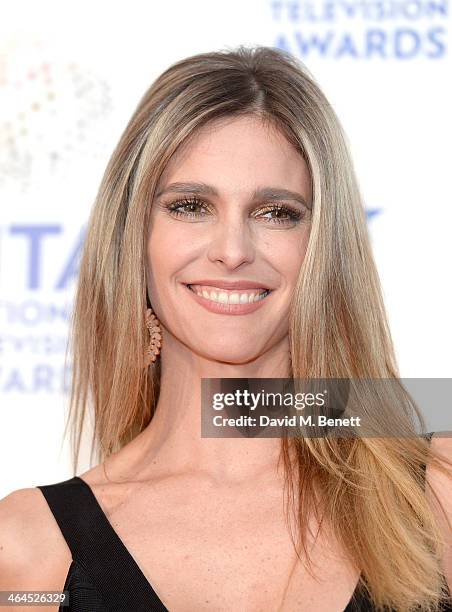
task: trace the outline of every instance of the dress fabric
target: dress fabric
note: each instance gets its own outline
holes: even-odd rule
[[[69,605],[59,606],[59,612],[169,612],[164,605],[107,518],[90,487],[82,478],[76,477],[57,483],[38,486],[44,496],[71,551],[72,559],[63,589],[69,593]],[[360,581],[343,612],[372,612],[374,608]],[[446,603],[440,608],[441,612],[452,612],[452,604]],[[426,435],[430,441],[432,432]]]

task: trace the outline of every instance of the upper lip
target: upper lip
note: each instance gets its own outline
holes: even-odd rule
[[[185,284],[192,285],[205,285],[212,286],[220,288],[229,289],[266,289],[270,290],[270,288],[260,282],[248,280],[234,280],[206,279],[198,280],[191,281]]]

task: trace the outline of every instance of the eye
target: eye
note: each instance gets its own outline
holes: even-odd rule
[[[177,217],[197,217],[204,216],[194,211],[202,206],[206,206],[207,205],[196,196],[188,198],[184,198],[171,202],[166,205],[167,208],[171,214]],[[186,209],[184,211],[180,209]]]
[[[291,207],[283,205],[273,205],[260,210],[260,214],[268,215],[269,214],[276,214],[276,217],[271,217],[265,220],[268,222],[279,224],[292,223],[297,222],[303,219],[306,213]]]

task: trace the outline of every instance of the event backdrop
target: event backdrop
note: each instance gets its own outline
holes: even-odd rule
[[[197,0],[162,3],[148,1],[3,1],[0,28],[0,361],[0,497],[17,488],[57,481],[71,476],[67,441],[62,444],[69,371],[64,375],[66,337],[86,221],[108,159],[138,101],[153,80],[173,62],[199,52],[257,44],[284,48],[302,60],[318,81],[332,103],[346,131],[365,202],[372,243],[382,283],[402,377],[452,377],[451,291],[451,162],[452,122],[450,12],[448,0],[258,0],[215,2]]]

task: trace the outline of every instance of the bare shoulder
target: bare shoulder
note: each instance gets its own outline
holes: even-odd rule
[[[17,489],[0,500],[0,590],[62,590],[71,558],[71,553],[41,491],[35,487]]]
[[[448,583],[450,591],[452,592],[452,432],[445,434],[434,434],[431,440],[430,445],[433,451],[445,459],[451,462],[451,465],[443,464],[447,471],[445,472],[429,462],[426,467],[426,496],[430,503],[439,524],[445,544],[443,562],[443,567],[446,579]]]

